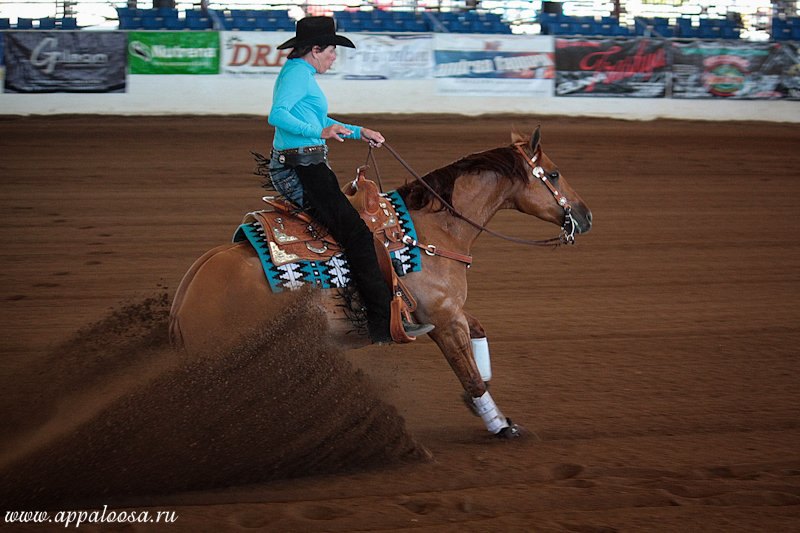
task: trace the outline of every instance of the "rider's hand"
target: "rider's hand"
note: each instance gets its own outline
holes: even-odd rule
[[[361,127],[361,138],[367,142],[374,147],[380,147],[385,141],[385,139],[380,132]]]
[[[325,128],[322,131],[321,137],[324,139],[334,139],[344,143],[344,138],[348,135],[352,134],[352,130],[349,129],[339,124],[333,124]]]

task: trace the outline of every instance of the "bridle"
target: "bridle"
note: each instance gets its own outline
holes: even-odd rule
[[[447,209],[456,217],[463,220],[477,229],[499,238],[515,243],[536,246],[556,247],[565,244],[575,244],[576,223],[571,213],[572,208],[565,196],[556,189],[547,177],[543,168],[537,164],[539,152],[532,159],[527,155],[522,147],[523,143],[514,144],[532,170],[532,175],[542,181],[553,195],[557,202],[565,211],[565,218],[561,230],[561,234],[557,237],[540,240],[529,240],[506,235],[492,230],[470,219],[459,212],[448,202],[437,193],[388,143],[384,142],[382,146],[386,148],[405,169],[418,181]],[[374,159],[371,146],[366,160]]]
[[[558,191],[548,177],[541,165],[537,165],[541,152],[539,149],[533,156],[529,157],[523,148],[524,142],[518,142],[513,145],[521,155],[531,169],[532,175],[543,183],[551,193],[556,201],[564,210],[564,221],[560,238],[564,244],[575,244],[575,239],[576,223],[572,215],[572,207],[568,200],[563,194]]]

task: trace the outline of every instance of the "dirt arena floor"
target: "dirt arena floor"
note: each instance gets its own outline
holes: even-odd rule
[[[361,531],[580,532],[645,531],[773,532],[800,531],[800,238],[800,129],[790,124],[661,121],[639,122],[550,117],[338,117],[378,129],[418,171],[427,172],[471,152],[507,144],[511,127],[529,131],[541,123],[545,150],[593,211],[595,227],[574,246],[551,250],[523,247],[484,234],[474,247],[468,308],[487,328],[493,359],[492,393],[503,412],[533,433],[525,439],[497,442],[462,405],[458,381],[431,341],[338,354],[323,347],[311,317],[296,326],[278,324],[268,340],[269,357],[243,352],[202,367],[168,352],[164,322],[171,298],[184,272],[204,251],[229,240],[245,212],[262,207],[251,151],[267,152],[272,137],[265,119],[256,117],[62,117],[0,117],[0,329],[0,491],[5,511],[80,508],[176,512],[174,524],[83,524],[86,531]],[[557,228],[510,210],[495,217],[490,228],[525,238],[553,237]],[[331,162],[343,183],[366,158],[365,144],[352,141],[332,147]],[[384,149],[378,160],[385,188],[401,186],[407,175]],[[27,525],[30,531],[65,529],[54,523]]]

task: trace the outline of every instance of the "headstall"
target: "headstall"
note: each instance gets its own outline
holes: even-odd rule
[[[531,169],[531,174],[545,185],[551,193],[558,204],[563,208],[565,213],[562,228],[561,240],[566,244],[575,244],[575,236],[576,224],[571,212],[572,208],[567,198],[561,193],[556,188],[541,165],[538,164],[540,154],[539,150],[530,158],[523,148],[523,143],[515,143],[514,145],[517,150],[523,157],[526,162]]]

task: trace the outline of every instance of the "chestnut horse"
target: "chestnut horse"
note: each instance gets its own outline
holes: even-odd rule
[[[562,238],[573,241],[575,233],[586,233],[592,225],[591,212],[548,157],[541,150],[538,127],[529,139],[512,133],[512,145],[470,155],[425,176],[398,189],[412,217],[420,246],[424,247],[421,271],[409,273],[401,279],[417,300],[416,321],[436,325],[429,335],[441,350],[462,385],[467,403],[492,434],[506,438],[519,436],[521,428],[502,415],[486,388],[491,375],[486,334],[479,321],[464,311],[467,294],[466,263],[431,251],[453,251],[455,256],[469,257],[472,244],[498,210],[511,208],[562,227]],[[192,265],[177,289],[170,316],[170,334],[175,347],[197,354],[229,345],[294,303],[292,292],[271,293],[257,254],[248,242],[221,245],[206,253]],[[369,345],[368,337],[355,333],[333,290],[313,290],[312,298],[325,312],[333,342],[345,350]]]

